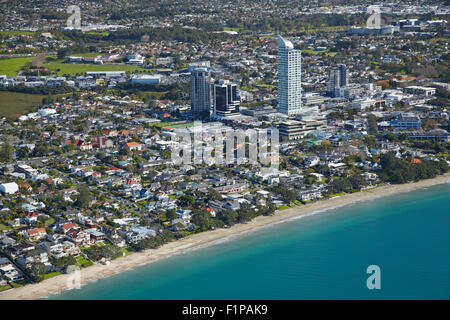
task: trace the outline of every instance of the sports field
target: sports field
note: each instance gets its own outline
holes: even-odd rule
[[[33,108],[41,105],[44,95],[30,94],[18,93],[16,92],[0,91],[0,116],[13,117],[19,116],[19,115],[24,113],[31,112]]]
[[[0,31],[0,34],[3,35],[9,36],[22,35],[32,35],[36,33],[32,31],[26,31],[14,30],[10,30],[8,31]]]
[[[83,64],[74,64],[64,63],[65,59],[51,60],[51,59],[42,66],[44,67],[48,67],[51,72],[55,72],[59,75],[69,74],[72,75],[79,74],[81,75],[89,71],[128,71],[126,72],[142,71],[146,70],[139,66],[131,65],[112,65],[104,64],[106,65]],[[27,63],[31,63],[35,57],[21,57],[19,58],[12,58],[0,59],[0,75],[15,76],[20,69]],[[79,54],[85,56],[96,56],[97,54],[93,53],[88,54]],[[54,55],[53,57],[48,57],[55,59]]]
[[[0,59],[0,75],[15,76],[17,71],[21,69],[27,62],[31,63],[34,57],[21,57],[17,58],[12,58]]]
[[[50,71],[56,72],[58,75],[69,74],[73,75],[78,74],[83,74],[89,71],[125,71],[130,72],[144,70],[146,70],[138,66],[130,65],[111,65],[103,64],[105,65],[83,64],[73,64],[63,63],[64,60],[57,60],[46,63],[42,66],[48,67]]]

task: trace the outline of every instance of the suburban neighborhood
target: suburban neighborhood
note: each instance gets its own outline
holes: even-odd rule
[[[389,23],[379,28],[366,27],[366,21],[375,6],[352,5],[290,7],[283,11],[268,1],[243,7],[243,12],[233,16],[235,3],[229,7],[218,1],[203,2],[198,8],[205,14],[183,14],[184,8],[166,8],[173,13],[159,17],[154,7],[151,16],[143,10],[132,21],[127,14],[140,8],[133,0],[128,11],[113,11],[104,22],[105,9],[96,1],[73,1],[81,7],[85,24],[78,29],[67,28],[63,3],[58,3],[52,12],[40,9],[37,20],[27,20],[13,7],[11,19],[0,21],[0,100],[9,95],[36,101],[20,106],[10,102],[0,114],[0,291],[35,283],[66,272],[69,266],[84,268],[168,243],[194,234],[247,222],[260,215],[282,214],[284,210],[388,184],[400,184],[434,177],[448,172],[450,162],[449,131],[449,6],[428,4],[425,0],[415,8],[401,1],[375,7],[389,18]],[[267,132],[273,137],[279,133],[278,152],[266,149],[266,156],[277,161],[278,167],[274,169],[263,163],[234,162],[222,163],[210,158],[212,140],[204,140],[198,151],[202,161],[179,164],[173,154],[186,146],[176,135],[181,131],[192,137],[203,132]],[[290,49],[302,53],[297,76],[301,85],[296,108],[289,100],[284,110],[279,99],[285,87],[281,59]],[[244,158],[249,158],[252,148],[262,149],[246,139],[243,144],[232,145],[233,154],[242,147]],[[294,32],[290,23],[281,28],[282,20],[298,21],[299,17],[308,17],[307,23]],[[265,10],[281,17],[258,25],[258,18]],[[345,17],[340,26],[333,22],[336,15]],[[314,16],[323,19],[325,26],[315,25]]]

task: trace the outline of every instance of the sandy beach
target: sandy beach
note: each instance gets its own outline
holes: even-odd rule
[[[431,179],[400,185],[387,185],[383,186],[312,203],[298,207],[279,211],[270,216],[258,216],[250,222],[243,224],[238,224],[226,229],[219,229],[190,236],[177,241],[171,242],[157,249],[151,249],[112,260],[109,265],[97,264],[81,270],[81,285],[102,278],[174,255],[190,249],[194,249],[246,233],[280,222],[293,219],[313,213],[372,199],[404,192],[412,191],[429,186],[450,182],[450,173]],[[4,291],[0,293],[0,300],[30,300],[42,298],[68,289],[67,284],[71,275],[64,274],[43,281],[37,284],[32,284],[17,288]]]

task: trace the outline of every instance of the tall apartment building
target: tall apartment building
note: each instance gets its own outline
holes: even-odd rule
[[[236,114],[239,114],[240,99],[238,93],[237,85],[227,80],[221,80],[214,84],[213,91],[213,97],[214,101],[213,106],[213,112],[214,116],[221,117],[225,117]]]
[[[292,43],[280,36],[278,36],[278,96],[279,94],[278,103],[278,108],[279,112],[289,115],[295,115],[301,112],[301,51],[295,49]]]
[[[348,84],[348,77],[349,79],[348,70],[346,66],[347,65],[341,64],[336,67],[334,67],[330,70],[328,83],[327,84],[327,93],[334,97],[339,96],[340,96],[339,91],[340,88],[345,88]]]
[[[340,77],[340,87],[344,87],[348,86],[348,77],[349,79],[348,69],[346,65],[345,64],[342,64],[338,65],[338,66]]]
[[[211,71],[204,67],[199,67],[201,68],[196,68],[191,71],[191,109],[194,113],[198,114],[204,111],[211,111]]]

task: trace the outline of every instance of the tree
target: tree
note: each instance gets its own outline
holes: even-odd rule
[[[218,215],[218,218],[223,221],[226,225],[231,226],[235,224],[238,215],[237,212],[230,210],[223,210],[225,211],[221,211]]]
[[[47,271],[47,267],[42,263],[35,263],[28,269],[27,270],[33,281],[38,282],[42,281]]]
[[[376,148],[377,144],[377,141],[375,137],[371,136],[367,136],[363,137],[364,144],[369,148]]]
[[[176,219],[177,215],[175,209],[170,209],[166,211],[166,217],[168,220],[172,220]]]
[[[222,200],[222,195],[216,190],[212,188],[209,188],[208,191],[208,195],[210,200],[218,201]]]
[[[192,216],[192,221],[195,225],[199,227],[200,231],[205,231],[211,229],[211,218],[209,217],[209,213],[204,211],[200,211],[202,212],[197,213]]]
[[[120,155],[127,155],[129,154],[129,150],[126,148],[124,147],[120,149],[119,152]]]
[[[41,157],[42,156],[46,156],[50,153],[49,152],[48,144],[41,142],[37,142],[35,147],[32,152],[33,156]]]
[[[13,148],[12,147],[9,143],[6,142],[5,144],[4,142],[0,149],[0,162],[10,162],[12,159]]]
[[[19,148],[16,153],[17,158],[21,159],[25,159],[28,158],[30,151],[30,149],[26,146]]]
[[[158,107],[158,104],[156,100],[150,100],[148,104],[150,109],[151,107],[152,109]]]
[[[178,204],[179,202],[180,206],[191,206],[195,204],[195,198],[193,196],[187,195],[183,195],[178,199]]]
[[[307,175],[304,180],[305,184],[310,185],[314,184],[317,180],[316,176],[312,175]]]
[[[67,268],[67,266],[76,264],[76,261],[74,257],[72,256],[65,256],[67,257],[62,257],[54,260],[52,263],[55,267],[61,270],[63,270]]]
[[[71,50],[70,49],[66,47],[67,48],[62,48],[57,51],[58,60],[59,59],[64,59],[67,55],[71,54]]]
[[[289,203],[295,201],[296,199],[296,192],[293,190],[291,190],[281,185],[277,185],[279,186],[273,187],[272,186],[271,191],[280,194],[284,201]]]
[[[390,141],[394,142],[398,141],[398,137],[393,133],[392,132],[388,132],[387,134],[386,132],[385,138],[389,140]]]
[[[50,104],[54,102],[54,100],[53,96],[49,96],[51,95],[44,97],[42,100],[42,104],[47,105],[45,104]]]
[[[244,223],[251,220],[253,217],[253,215],[251,211],[247,210],[240,210],[238,213],[237,221],[240,223]]]
[[[372,135],[376,135],[377,131],[377,119],[373,114],[369,114],[367,117],[369,130],[369,134]]]
[[[352,192],[350,191],[359,190],[364,186],[368,184],[367,183],[364,178],[360,175],[356,174],[350,176],[341,178],[335,179],[330,183],[328,189],[329,193]]]
[[[76,205],[81,208],[84,208],[88,207],[91,195],[91,193],[88,186],[85,184],[83,184],[79,189],[79,195],[76,202]]]
[[[422,179],[432,178],[440,174],[446,173],[448,170],[448,164],[443,160],[437,161],[427,160],[423,160],[419,163],[412,163],[409,161],[402,159],[396,158],[393,153],[385,153],[380,158],[380,163],[382,167],[380,174],[380,178],[385,181],[388,181],[392,183],[405,183],[411,181],[416,181]]]
[[[130,245],[131,248],[136,251],[140,251],[151,248],[157,248],[162,245],[164,241],[160,236],[156,235],[149,238],[146,238]]]

